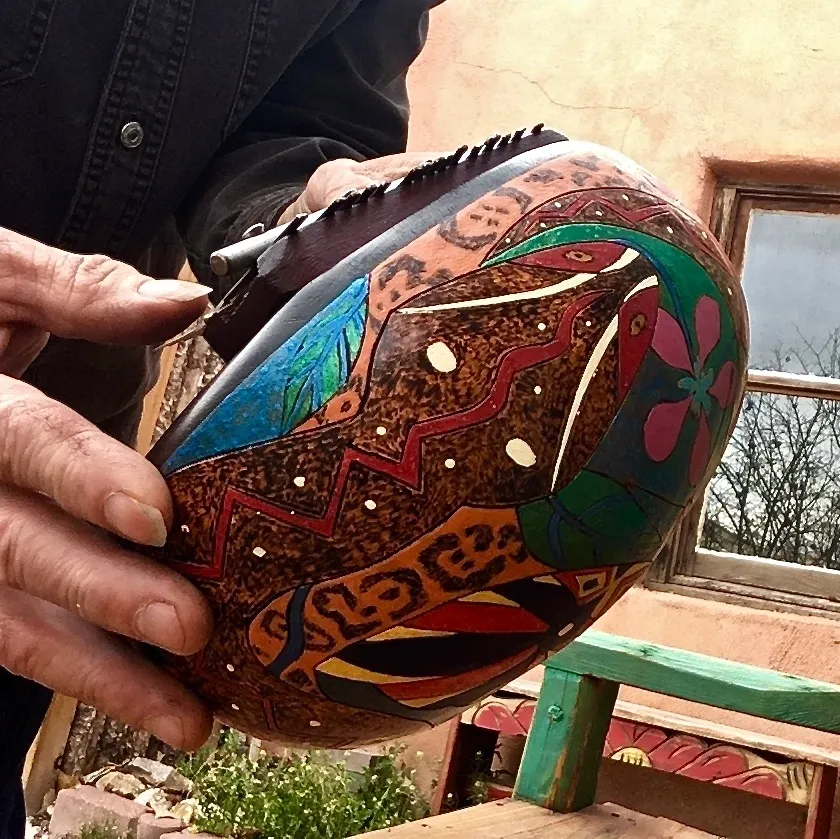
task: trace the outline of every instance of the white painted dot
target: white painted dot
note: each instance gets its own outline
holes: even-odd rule
[[[597,210],[596,212],[595,210],[595,215],[601,217],[599,216],[603,216],[603,212],[599,210]]]
[[[703,239],[707,239],[708,238],[708,234],[704,231],[701,231],[701,236]]]
[[[447,373],[452,372],[457,368],[457,360],[451,349],[444,342],[436,342],[428,347],[426,352],[427,357],[433,368],[441,372]]]
[[[629,200],[629,196],[626,194],[622,194],[622,198],[625,200]]]
[[[673,228],[671,226],[667,226],[666,229],[669,234],[673,234],[674,232]]]
[[[547,329],[547,325],[544,323],[539,323],[537,327],[539,331],[544,331]]]
[[[235,667],[231,664],[227,664],[226,667],[227,670],[232,673],[235,672]]]
[[[233,703],[232,702],[231,707],[234,711],[240,711],[240,707],[235,703]]]
[[[294,479],[294,484],[298,487],[304,487],[306,482],[306,481],[305,477],[299,476]]]
[[[507,244],[511,244],[512,240],[509,236],[504,239],[504,243]]]
[[[294,510],[290,510],[292,511],[289,511],[289,514],[293,516],[296,514]]]
[[[540,395],[542,393],[542,389],[540,385],[536,386],[535,385],[534,392],[536,395]]]
[[[547,224],[544,222],[540,222],[539,226],[541,230],[542,229],[546,229],[547,228]]]
[[[316,720],[310,720],[310,724],[309,722],[310,727],[316,728],[321,726],[320,722]]]
[[[387,433],[387,429],[383,426],[379,426],[376,430],[377,435],[381,436],[385,436]]]
[[[255,547],[252,552],[255,557],[261,558],[265,557],[267,552],[264,548],[260,547]]]
[[[184,524],[180,528],[183,533],[189,533],[190,529],[188,525]]]
[[[585,323],[586,327],[591,327],[592,325],[592,324],[591,320],[586,320]]]
[[[456,465],[456,461],[455,460],[450,458],[445,461],[445,465],[447,469],[454,469]]]
[[[536,464],[536,456],[529,444],[518,438],[514,438],[507,443],[506,448],[506,452],[511,459],[520,466],[530,467]]]
[[[375,501],[369,499],[365,501],[365,507],[369,510],[374,511],[377,507],[377,505]]]
[[[562,206],[561,202],[555,202],[554,204],[555,208],[556,208],[560,209]]]

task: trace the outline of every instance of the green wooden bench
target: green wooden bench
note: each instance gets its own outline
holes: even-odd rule
[[[656,819],[610,805],[595,806],[597,779],[607,732],[619,689],[622,684],[760,718],[840,734],[840,686],[820,682],[591,631],[546,662],[544,679],[512,800],[495,802],[435,817],[409,825],[369,834],[368,838],[412,839],[416,837],[458,839],[462,837],[541,839],[601,839],[701,839],[710,835],[661,818]],[[805,836],[809,839],[822,839],[828,835],[838,768],[824,765],[814,793],[818,798],[810,809]]]

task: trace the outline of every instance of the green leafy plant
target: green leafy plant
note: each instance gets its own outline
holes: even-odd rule
[[[120,833],[114,825],[110,824],[101,825],[93,824],[88,824],[81,827],[74,839],[124,839],[123,834]]]
[[[397,749],[375,759],[363,773],[349,772],[343,763],[335,763],[319,752],[310,752],[299,756],[280,758],[263,755],[251,761],[236,737],[224,736],[213,754],[200,754],[181,764],[180,770],[194,782],[193,798],[199,803],[194,824],[199,830],[237,839],[343,839],[360,833],[398,825],[425,816],[428,809],[409,773],[402,767]]]

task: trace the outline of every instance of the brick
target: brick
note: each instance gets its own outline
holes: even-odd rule
[[[184,823],[179,819],[167,817],[155,817],[155,814],[148,813],[141,816],[137,825],[136,832],[136,839],[159,839],[166,834],[172,834],[184,830]]]
[[[90,786],[81,786],[60,791],[57,797],[50,822],[49,833],[55,839],[77,833],[86,825],[113,826],[119,834],[133,837],[141,816],[147,812],[144,806],[112,793],[104,792]]]

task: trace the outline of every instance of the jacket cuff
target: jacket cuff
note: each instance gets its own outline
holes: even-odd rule
[[[263,224],[265,231],[276,225],[277,221],[286,209],[298,199],[305,189],[305,185],[295,185],[281,188],[267,194],[262,194],[256,199],[249,203],[239,214],[225,235],[223,248],[242,240],[254,225]]]

